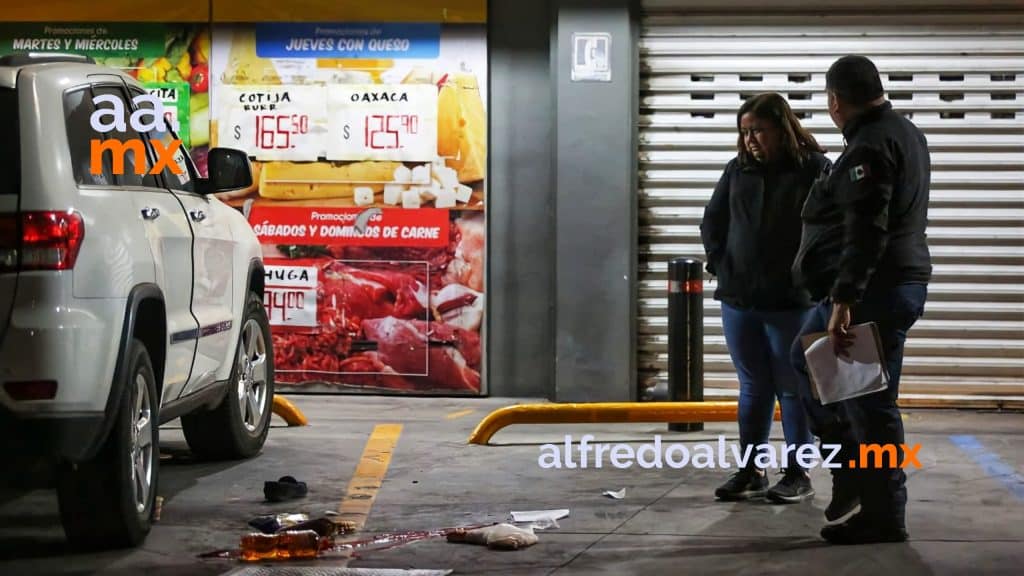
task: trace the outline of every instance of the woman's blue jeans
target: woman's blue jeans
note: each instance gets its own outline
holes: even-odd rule
[[[741,451],[751,444],[751,463],[757,454],[757,445],[768,442],[773,420],[776,398],[781,406],[783,430],[786,444],[798,447],[813,442],[806,414],[798,395],[797,378],[790,356],[791,346],[813,309],[765,311],[741,309],[722,303],[722,317],[726,341],[740,384],[738,407],[738,420]],[[788,467],[796,467],[795,457],[790,453]]]

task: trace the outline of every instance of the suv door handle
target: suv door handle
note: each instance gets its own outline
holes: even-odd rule
[[[206,219],[206,215],[204,211],[196,209],[189,212],[191,219],[196,222],[200,222]]]
[[[142,217],[146,220],[154,220],[160,216],[160,212],[158,208],[145,207],[141,211]]]

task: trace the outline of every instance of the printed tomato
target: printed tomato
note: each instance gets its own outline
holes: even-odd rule
[[[193,93],[204,93],[208,91],[209,82],[208,65],[206,64],[198,64],[192,68],[190,79],[190,85]]]

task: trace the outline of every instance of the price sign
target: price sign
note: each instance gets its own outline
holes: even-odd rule
[[[149,94],[157,98],[162,102],[165,112],[165,118],[169,126],[175,127],[176,132],[186,148],[191,147],[189,117],[190,87],[188,83],[151,82],[144,85]]]
[[[374,160],[383,161],[431,161],[437,158],[437,103],[438,88],[433,85],[413,85],[348,84],[328,86],[328,136],[326,144],[326,156],[328,160],[356,161]]]
[[[323,151],[325,106],[323,86],[239,86],[225,85],[218,91],[222,93],[220,100],[225,120],[218,123],[218,144],[244,150],[259,160],[316,161]]]
[[[276,326],[315,328],[317,324],[317,293],[318,279],[316,267],[267,265],[265,275],[266,288],[264,296],[264,302],[270,324]]]

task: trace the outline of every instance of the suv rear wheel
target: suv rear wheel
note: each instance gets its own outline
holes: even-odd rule
[[[228,391],[224,399],[216,409],[182,416],[181,421],[184,434],[190,448],[198,457],[210,459],[234,459],[251,457],[261,450],[269,430],[274,389],[273,355],[269,353],[271,340],[269,324],[261,299],[254,293],[250,293],[243,318]]]
[[[113,426],[105,443],[94,459],[77,465],[63,464],[57,476],[57,491],[61,517],[66,535],[73,546],[83,548],[131,547],[143,542],[150,529],[156,496],[159,461],[158,401],[156,392],[154,371],[146,347],[134,338],[129,348],[127,377]]]

